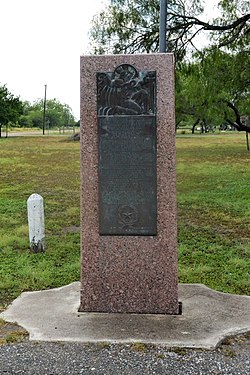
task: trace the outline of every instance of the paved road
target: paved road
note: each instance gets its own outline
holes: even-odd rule
[[[42,135],[42,131],[23,131],[17,132],[13,131],[9,131],[8,133],[8,137],[26,136],[33,136]]]
[[[43,135],[42,130],[38,131],[19,131],[21,132],[15,131],[9,131],[8,133],[8,137],[12,137],[27,136],[41,136]],[[56,136],[62,135],[69,136],[73,135],[73,132],[71,131],[65,131],[65,133],[53,130],[48,133],[48,132],[46,129],[45,136],[52,135],[58,135]],[[4,139],[5,135],[5,132],[2,132],[2,136]]]
[[[94,375],[205,375],[209,374],[216,375],[224,374],[231,375],[250,375],[250,335],[247,336],[241,336],[222,345],[217,349],[212,351],[179,349],[170,350],[162,346],[146,346],[142,344],[128,345],[100,343],[96,344],[58,343],[47,343],[25,342],[17,344],[7,345],[0,346],[0,375],[7,375],[21,374],[30,375],[75,375],[77,374]]]

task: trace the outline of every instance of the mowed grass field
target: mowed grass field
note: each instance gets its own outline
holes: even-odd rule
[[[79,227],[80,147],[79,142],[68,141],[66,136],[14,137],[0,140],[0,309],[4,309],[9,302],[18,296],[21,292],[61,286],[80,279],[80,240]],[[179,281],[186,283],[203,283],[210,287],[220,291],[243,294],[249,294],[250,284],[250,153],[246,151],[244,134],[234,134],[177,136],[177,186],[179,261]],[[32,254],[29,249],[29,245],[26,201],[33,192],[43,195],[45,204],[46,238],[46,252],[41,254]]]
[[[245,133],[181,137],[177,139],[177,185],[178,219],[179,265],[180,282],[193,283],[203,283],[214,289],[225,292],[243,294],[250,294],[250,152],[246,150],[245,139]]]

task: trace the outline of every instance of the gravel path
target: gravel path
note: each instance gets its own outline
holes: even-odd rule
[[[163,346],[150,346],[142,344],[126,345],[101,343],[97,344],[55,343],[47,343],[25,342],[17,344],[7,345],[0,346],[0,375],[10,374],[41,375],[69,375],[73,374],[110,375],[152,375],[156,374],[163,375],[169,374],[178,375],[205,375],[210,374],[217,375],[221,374],[240,375],[250,375],[250,336],[246,335],[229,340],[217,349],[211,351],[179,349],[168,349]]]

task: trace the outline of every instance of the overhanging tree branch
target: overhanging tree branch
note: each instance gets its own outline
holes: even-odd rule
[[[250,127],[242,123],[240,114],[238,110],[234,104],[232,102],[228,101],[224,101],[229,108],[233,110],[234,113],[236,118],[234,122],[229,119],[225,113],[225,119],[229,124],[234,126],[238,131],[244,131],[248,133],[250,133]]]
[[[233,22],[226,25],[217,25],[211,24],[207,22],[202,21],[198,18],[184,15],[180,15],[176,16],[176,15],[172,13],[172,15],[173,19],[177,17],[183,20],[184,21],[180,22],[176,21],[176,25],[172,27],[169,28],[172,30],[177,30],[181,28],[186,28],[191,25],[192,26],[202,26],[203,30],[214,31],[224,31],[234,29],[240,26],[242,27],[247,24],[247,21],[250,20],[250,14],[247,14],[237,19]]]

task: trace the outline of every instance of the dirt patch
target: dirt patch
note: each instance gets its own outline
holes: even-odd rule
[[[78,226],[71,226],[63,228],[63,232],[66,233],[79,233],[80,231],[80,227]]]
[[[27,341],[29,337],[29,333],[22,327],[14,323],[12,323],[6,322],[1,319],[0,320],[0,345],[15,343],[20,342]]]

